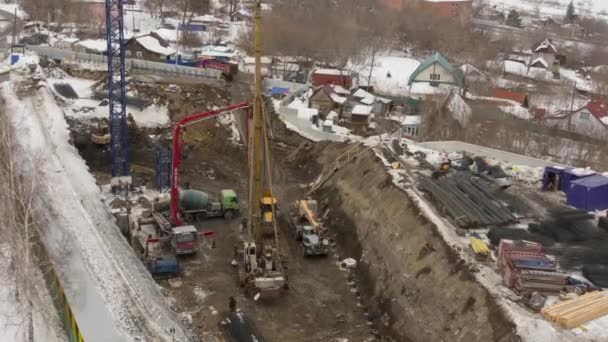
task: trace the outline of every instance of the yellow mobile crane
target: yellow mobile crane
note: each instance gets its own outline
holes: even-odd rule
[[[298,210],[298,214],[292,218],[292,223],[291,228],[294,236],[299,245],[302,256],[306,257],[308,256],[317,255],[326,256],[329,251],[329,240],[325,237],[326,229],[322,226],[317,217],[318,207],[316,200],[306,199],[304,200],[298,200],[296,203],[296,210]]]
[[[261,58],[261,1],[257,0],[255,6],[254,30],[255,80],[255,87],[252,122],[253,126],[249,147],[249,199],[247,236],[241,246],[237,248],[235,259],[238,267],[238,282],[257,298],[275,297],[288,287],[287,277],[283,259],[279,252],[279,244],[276,217],[276,200],[272,192],[272,171],[270,157],[270,151],[262,93]],[[266,239],[267,235],[262,233],[262,226],[271,223],[274,240]],[[267,186],[263,194],[262,190],[263,186]]]

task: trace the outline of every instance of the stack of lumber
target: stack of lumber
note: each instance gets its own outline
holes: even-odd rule
[[[576,298],[543,308],[541,312],[545,318],[556,323],[566,329],[572,329],[592,320],[608,314],[608,297],[605,292],[591,292]]]
[[[534,242],[527,241],[501,240],[499,244],[498,255],[498,267],[504,281],[507,286],[523,293],[536,291],[545,294],[550,294],[559,293],[567,284],[567,275],[557,272],[556,263],[550,259],[546,255],[541,244]]]

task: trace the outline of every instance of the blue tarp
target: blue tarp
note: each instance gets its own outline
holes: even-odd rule
[[[184,24],[186,25],[179,24],[178,26],[178,30],[182,31],[199,32],[205,31],[205,25],[199,24]]]
[[[277,87],[273,87],[271,90],[271,95],[284,94],[290,93],[288,88]]]
[[[608,209],[608,178],[601,175],[594,175],[587,177],[570,182],[569,188],[566,192],[567,200],[567,204],[572,206],[578,209],[587,211],[602,210]]]

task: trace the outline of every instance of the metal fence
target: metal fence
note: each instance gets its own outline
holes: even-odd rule
[[[203,77],[217,79],[221,79],[221,71],[212,69],[204,69],[164,63],[135,59],[126,59],[125,61],[127,70],[145,70],[152,71],[156,74],[175,74],[190,77]],[[107,57],[102,55],[78,52],[74,51],[45,46],[28,45],[26,49],[36,52],[37,54],[46,56],[52,59],[57,59],[68,62],[74,62],[98,64],[103,66],[107,65]]]

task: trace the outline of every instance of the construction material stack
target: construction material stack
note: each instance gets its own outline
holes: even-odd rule
[[[541,310],[542,315],[547,319],[554,322],[562,327],[566,329],[571,329],[582,325],[590,321],[608,314],[608,294],[605,292],[591,292],[574,299],[569,300],[550,306],[546,307]]]
[[[557,272],[556,263],[547,257],[541,244],[535,242],[519,240],[501,240],[499,245],[498,254],[498,264],[500,272],[506,285],[511,288],[515,289],[521,293],[526,293],[534,291],[545,294],[553,294],[558,293],[564,289],[567,285],[568,275]]]

